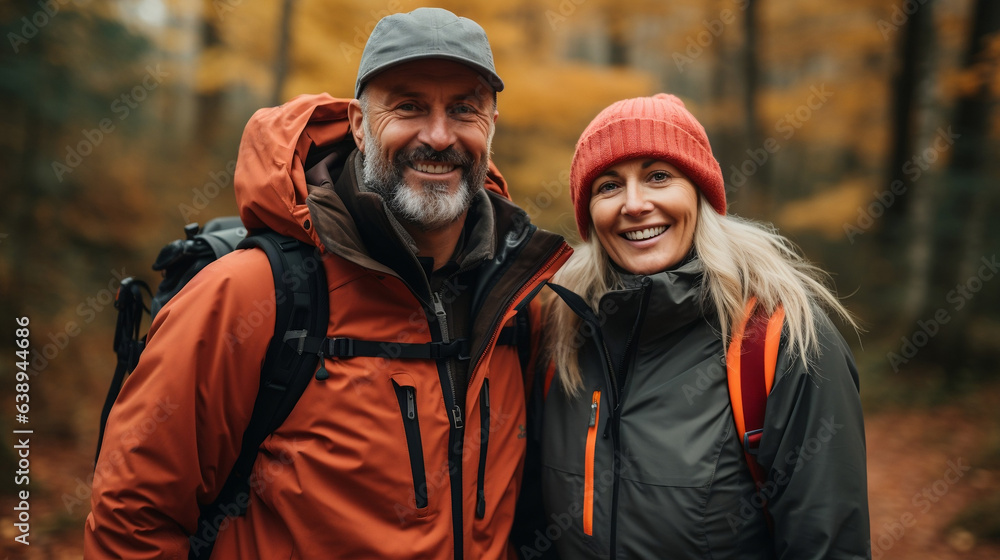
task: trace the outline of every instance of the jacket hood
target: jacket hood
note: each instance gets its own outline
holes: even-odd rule
[[[281,106],[259,109],[250,119],[241,138],[234,180],[234,189],[240,217],[249,230],[267,228],[322,248],[305,200],[309,194],[305,174],[310,153],[320,153],[331,150],[338,144],[351,141],[347,109],[352,99],[335,98],[325,94],[299,95]],[[509,199],[506,182],[491,161],[485,187]]]

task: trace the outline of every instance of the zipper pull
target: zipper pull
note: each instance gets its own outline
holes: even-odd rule
[[[415,393],[413,388],[407,388],[407,415],[408,419],[413,420],[415,417]]]
[[[464,425],[463,421],[461,408],[456,404],[451,411],[452,416],[453,424],[456,429],[461,429]]]
[[[598,408],[597,402],[592,402],[589,423],[589,427],[593,427],[596,425],[597,417],[597,406]]]
[[[438,292],[433,292],[432,295],[435,315],[438,323],[442,338],[442,341],[446,343],[450,341],[449,337],[446,312]]]
[[[319,362],[319,367],[315,375],[315,378],[322,381],[328,379],[330,376],[328,372],[325,367],[325,356],[322,349],[318,352]]]

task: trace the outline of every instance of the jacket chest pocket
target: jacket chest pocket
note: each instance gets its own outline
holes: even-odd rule
[[[404,429],[412,476],[415,507],[419,509],[426,508],[428,504],[426,473],[422,444],[419,426],[419,419],[417,407],[416,388],[409,385],[400,385],[394,378],[392,382],[398,402]]]

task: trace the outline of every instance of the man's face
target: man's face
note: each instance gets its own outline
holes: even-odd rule
[[[439,228],[463,217],[476,192],[483,187],[489,163],[490,146],[497,116],[492,89],[485,85],[478,73],[465,65],[445,60],[430,59],[405,63],[377,75],[366,85],[363,95],[366,101],[363,114],[356,106],[352,111],[351,120],[356,142],[365,156],[363,179],[368,187],[383,196],[392,212],[401,220],[428,230]]]

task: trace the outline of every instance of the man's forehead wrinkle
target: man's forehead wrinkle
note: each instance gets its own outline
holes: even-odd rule
[[[431,96],[430,92],[413,89],[411,84],[407,83],[401,83],[387,87],[388,98],[404,98],[425,99]],[[471,87],[466,90],[452,94],[448,99],[450,102],[475,100],[482,103],[487,97],[479,93],[479,88]]]

